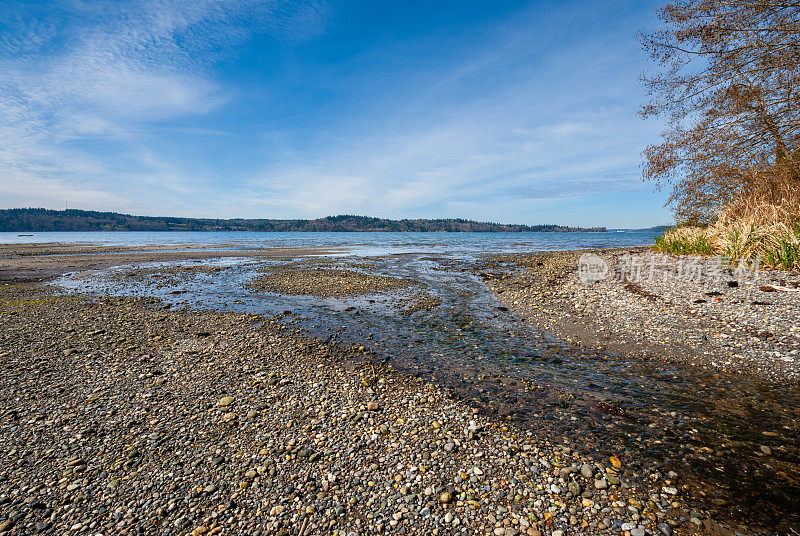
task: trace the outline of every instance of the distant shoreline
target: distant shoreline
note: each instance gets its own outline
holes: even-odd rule
[[[607,227],[575,227],[550,224],[536,225],[502,224],[461,219],[409,219],[395,220],[363,216],[341,215],[309,220],[305,219],[217,219],[138,216],[118,213],[76,210],[51,210],[38,208],[0,209],[0,232],[16,232],[20,233],[43,232],[161,231],[174,232],[183,231],[206,232],[493,232],[512,233],[535,232],[608,232]]]

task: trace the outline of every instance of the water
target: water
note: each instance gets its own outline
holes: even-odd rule
[[[89,244],[131,247],[154,245],[163,246],[176,246],[185,245],[239,249],[279,247],[318,248],[343,247],[356,254],[379,255],[390,253],[432,252],[472,252],[493,251],[497,252],[538,251],[623,247],[652,244],[657,234],[652,232],[575,233],[567,232],[537,233],[434,233],[362,232],[345,233],[339,232],[163,232],[44,232],[36,233],[0,233],[0,243],[46,243]]]

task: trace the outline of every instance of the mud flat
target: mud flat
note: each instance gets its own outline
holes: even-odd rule
[[[355,296],[378,293],[411,287],[414,283],[410,280],[370,274],[352,270],[315,267],[281,266],[283,267],[269,269],[249,285],[250,289],[294,295],[310,295],[322,297],[338,297]]]
[[[298,257],[329,254],[340,252],[335,248],[283,248],[241,249],[234,244],[219,246],[178,245],[174,246],[141,246],[131,247],[109,246],[96,246],[89,244],[0,244],[0,282],[22,283],[29,282],[47,282],[66,272],[99,269],[117,266],[145,263],[242,257],[263,258]]]

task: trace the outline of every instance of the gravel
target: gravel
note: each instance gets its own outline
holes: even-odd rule
[[[642,475],[625,470],[625,458],[593,458],[494,418],[485,417],[436,386],[378,364],[340,354],[318,341],[308,340],[268,318],[242,314],[164,310],[155,299],[62,297],[28,285],[1,286],[3,320],[0,385],[0,534],[378,534],[619,534],[624,523],[631,534],[682,532],[689,523],[681,493],[671,494],[662,488],[681,487],[678,475]]]
[[[620,249],[587,252],[603,259],[609,267],[608,277],[589,284],[580,281],[578,269],[581,252],[542,253],[520,256],[496,256],[481,274],[504,305],[521,316],[571,341],[628,355],[657,354],[683,363],[735,373],[753,374],[775,381],[797,381],[800,377],[800,274],[787,272],[742,270],[721,263],[721,259],[692,256],[677,257],[656,254],[646,249],[639,248],[630,250]],[[493,274],[491,268],[512,263],[522,269],[512,274]]]

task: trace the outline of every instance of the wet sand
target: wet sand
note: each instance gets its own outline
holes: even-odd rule
[[[159,262],[241,257],[264,258],[286,257],[291,258],[335,253],[339,251],[335,248],[284,248],[240,249],[234,244],[226,246],[198,246],[192,245],[170,246],[145,246],[129,247],[64,244],[0,244],[0,282],[10,282],[14,283],[50,281],[66,272],[100,269],[115,266],[155,262]]]

